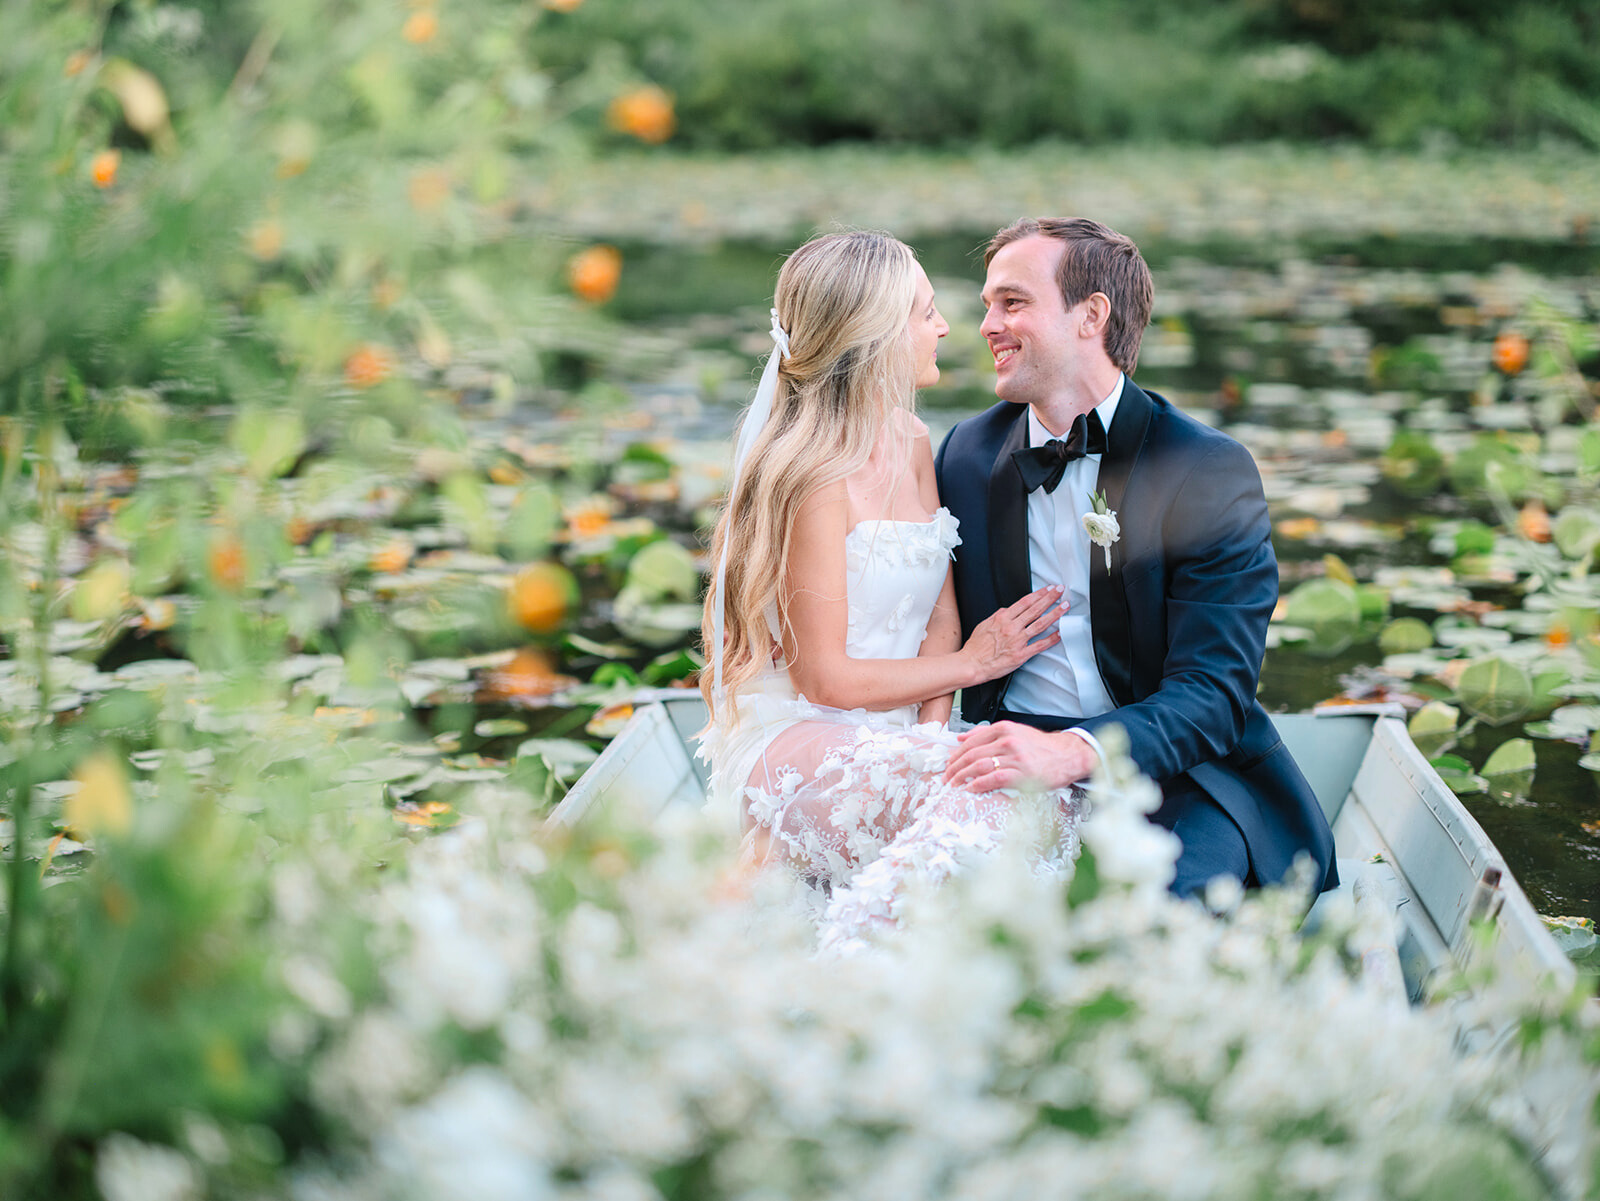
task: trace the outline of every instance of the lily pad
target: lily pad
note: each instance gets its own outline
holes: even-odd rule
[[[1457,684],[1457,698],[1465,709],[1491,725],[1499,725],[1523,716],[1529,712],[1533,698],[1533,684],[1526,670],[1502,656],[1495,655],[1476,660],[1464,670]]]
[[[705,667],[705,661],[692,650],[685,649],[663,654],[647,665],[642,673],[644,682],[653,685],[663,685],[692,676]]]
[[[1471,795],[1485,792],[1488,787],[1487,781],[1472,770],[1470,763],[1456,755],[1445,755],[1430,761],[1446,785],[1459,795]]]
[[[525,741],[518,747],[516,755],[517,760],[536,757],[543,760],[557,777],[565,781],[574,779],[598,758],[598,752],[587,743],[572,739],[531,739]]]
[[[1600,543],[1600,514],[1591,509],[1573,506],[1568,506],[1561,511],[1552,524],[1551,531],[1552,540],[1563,555],[1570,559],[1582,559],[1588,557]]]
[[[1531,789],[1536,771],[1536,757],[1533,743],[1527,738],[1514,738],[1494,749],[1480,772],[1487,782],[1489,792],[1499,801],[1520,800],[1526,797]]]
[[[1426,623],[1416,618],[1405,617],[1391,621],[1383,630],[1379,638],[1379,647],[1386,655],[1412,653],[1427,649],[1434,644],[1433,630]]]
[[[1444,457],[1426,434],[1417,431],[1400,430],[1381,459],[1382,473],[1390,484],[1407,495],[1416,497],[1431,496],[1437,491],[1445,470]]]
[[[1589,958],[1600,945],[1600,935],[1597,935],[1593,919],[1584,917],[1562,916],[1542,916],[1541,919],[1562,951],[1575,960]]]
[[[485,719],[474,724],[473,734],[484,739],[525,734],[528,728],[526,722],[515,718],[499,718],[495,719]]]
[[[1360,601],[1354,588],[1339,580],[1325,578],[1307,581],[1297,586],[1288,598],[1284,616],[1287,624],[1307,628],[1311,635],[1306,647],[1311,653],[1329,655],[1336,654],[1350,645],[1359,629],[1362,615]]]
[[[700,628],[702,608],[699,604],[679,603],[652,603],[645,595],[630,588],[624,588],[617,595],[613,616],[618,629],[626,636],[641,644],[652,647],[664,647],[680,641],[693,631]]]
[[[700,574],[689,551],[674,541],[664,539],[649,543],[634,555],[628,566],[625,587],[646,601],[679,600],[694,600],[698,595]]]
[[[1413,742],[1424,755],[1432,757],[1444,754],[1458,739],[1459,709],[1440,701],[1430,701],[1411,716],[1407,728]]]
[[[1584,741],[1600,728],[1600,705],[1567,705],[1554,710],[1546,721],[1528,723],[1525,727],[1525,733],[1537,737],[1558,740]]]

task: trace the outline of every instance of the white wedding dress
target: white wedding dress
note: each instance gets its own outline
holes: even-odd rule
[[[727,713],[704,734],[700,753],[712,763],[710,804],[728,824],[739,824],[748,854],[787,861],[803,881],[820,925],[824,950],[857,950],[873,929],[894,925],[914,882],[938,884],[970,857],[996,849],[1018,800],[1013,790],[978,793],[942,783],[941,774],[958,739],[943,723],[917,723],[917,705],[887,711],[841,710],[811,703],[796,692],[784,664],[778,661],[729,698],[738,719]],[[951,552],[960,542],[957,520],[943,507],[929,521],[869,520],[856,525],[845,538],[848,612],[847,653],[854,658],[907,659],[916,658],[946,575]],[[1076,856],[1082,804],[1069,789],[1054,796],[1033,860],[1039,872],[1063,872]]]

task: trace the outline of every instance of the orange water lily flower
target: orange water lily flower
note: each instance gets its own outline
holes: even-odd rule
[[[1498,335],[1493,343],[1492,360],[1496,369],[1507,376],[1519,374],[1525,367],[1529,358],[1530,344],[1526,337],[1518,333],[1507,331]]]
[[[109,188],[115,183],[121,159],[121,151],[114,149],[106,149],[97,153],[91,161],[90,173],[94,185],[103,189]]]
[[[373,552],[368,565],[373,572],[383,574],[395,574],[403,571],[410,563],[414,553],[414,549],[410,542],[402,538],[395,538]]]
[[[484,680],[483,699],[501,700],[514,702],[546,697],[577,682],[573,678],[556,672],[548,656],[533,648],[524,648],[517,651],[511,660],[499,669],[489,672]]]
[[[238,538],[231,534],[223,534],[213,540],[208,552],[208,567],[212,580],[220,586],[230,591],[236,591],[243,587],[245,576],[245,559],[244,550]]]
[[[543,7],[549,10],[564,13],[573,11],[580,6],[583,0],[541,0]]]
[[[352,387],[365,390],[376,386],[389,377],[393,369],[393,361],[389,352],[383,347],[373,344],[366,344],[351,353],[345,362],[344,371],[346,382]]]
[[[109,751],[101,750],[91,753],[72,774],[78,789],[67,798],[64,808],[64,818],[69,829],[79,838],[101,834],[124,835],[131,829],[133,818],[133,800],[123,760]]]
[[[615,294],[621,274],[622,256],[614,246],[596,245],[579,252],[568,261],[567,268],[568,281],[574,292],[583,299],[592,303],[604,303]]]
[[[649,143],[656,144],[666,141],[676,129],[673,99],[666,91],[654,85],[647,85],[627,91],[613,99],[607,108],[607,123],[614,129]]]
[[[94,52],[87,50],[78,50],[69,55],[64,64],[63,73],[67,77],[77,77],[94,59]]]
[[[537,633],[553,632],[564,619],[576,591],[576,582],[565,568],[554,562],[534,563],[517,574],[506,595],[509,615],[524,628]]]
[[[451,179],[447,172],[438,168],[429,168],[414,173],[409,180],[407,193],[410,204],[420,212],[430,212],[442,206],[449,197],[451,189]]]
[[[266,262],[276,259],[282,251],[284,240],[283,228],[276,220],[268,219],[255,224],[249,232],[247,240],[250,253],[259,260]]]
[[[432,9],[423,9],[410,14],[402,28],[402,36],[407,42],[418,45],[426,44],[434,39],[438,32],[440,22]]]
[[[1525,538],[1535,542],[1550,542],[1552,538],[1552,525],[1550,516],[1543,503],[1538,500],[1529,500],[1520,510],[1518,518],[1518,530]]]

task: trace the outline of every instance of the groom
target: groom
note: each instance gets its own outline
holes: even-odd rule
[[[1066,587],[1060,642],[1005,678],[962,691],[962,717],[987,724],[965,733],[945,778],[987,789],[1032,781],[1054,789],[1085,779],[1099,760],[1096,732],[1114,723],[1125,730],[1136,765],[1162,785],[1164,801],[1151,819],[1175,833],[1183,845],[1171,891],[1188,897],[1224,872],[1251,886],[1281,881],[1300,852],[1310,855],[1320,889],[1336,885],[1331,832],[1314,795],[1255,696],[1269,618],[1278,597],[1278,575],[1260,477],[1248,450],[1129,380],[1154,297],[1150,271],[1132,240],[1092,220],[1021,220],[997,233],[987,247],[982,332],[995,359],[999,405],[954,426],[939,450],[936,464],[941,501],[960,519],[963,539],[953,571],[964,637],[987,615],[1050,582]],[[1082,518],[1095,510],[1094,492],[1120,529],[1091,543]]]

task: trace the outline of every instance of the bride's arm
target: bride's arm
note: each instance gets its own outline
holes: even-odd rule
[[[954,653],[961,647],[961,632],[952,574],[947,570],[939,598],[928,622],[926,635],[918,653],[922,658]],[[940,504],[928,428],[918,420],[913,449],[919,498],[926,511],[935,512]],[[954,692],[948,692],[924,701],[919,710],[919,721],[948,722],[953,709]]]
[[[922,702],[1007,673],[1060,639],[1053,626],[1059,617],[1059,589],[1043,589],[1028,596],[984,622],[963,647],[951,652],[900,660],[851,658],[846,651],[847,609],[844,543],[849,509],[843,483],[820,490],[801,506],[793,531],[784,586],[788,591],[789,628],[783,630],[784,652],[791,681],[808,700],[833,707],[884,710]]]
[[[948,569],[941,593],[929,621],[926,635],[919,651],[919,657],[933,657],[954,652],[960,648],[960,623],[954,593],[953,578]],[[919,721],[930,721],[947,722],[952,713],[955,694],[951,691],[926,700],[919,706]]]

